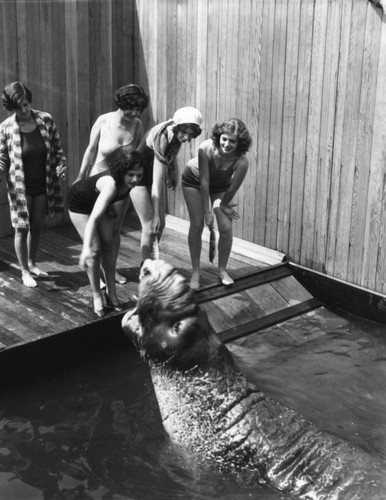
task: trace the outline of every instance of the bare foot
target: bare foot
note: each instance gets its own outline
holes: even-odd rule
[[[22,281],[24,285],[30,288],[32,288],[37,287],[37,283],[30,273],[23,273],[22,276]]]
[[[190,280],[189,285],[192,290],[198,290],[200,287],[200,273],[194,271]]]
[[[30,273],[38,277],[45,278],[49,277],[48,273],[42,270],[35,266],[31,266],[30,269]]]
[[[225,270],[220,270],[219,268],[218,277],[218,281],[219,281],[225,286],[230,286],[234,284],[234,281],[228,274]]]

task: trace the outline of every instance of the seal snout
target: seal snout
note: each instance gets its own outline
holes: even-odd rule
[[[121,323],[122,330],[132,343],[137,347],[139,347],[141,336],[142,338],[142,330],[137,314],[137,308],[128,311],[123,317]]]

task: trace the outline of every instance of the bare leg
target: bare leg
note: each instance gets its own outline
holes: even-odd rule
[[[221,282],[225,285],[229,285],[233,284],[233,280],[227,273],[226,269],[231,251],[233,242],[232,220],[224,214],[220,208],[216,208],[214,212],[216,216],[219,233],[218,252],[218,262],[219,278]]]
[[[39,246],[41,231],[45,220],[46,212],[46,194],[41,195],[31,196],[27,196],[28,202],[28,206],[30,217],[30,229],[27,240],[28,256],[28,263],[30,272],[40,277],[48,277],[48,274],[40,269],[36,265],[36,258]]]
[[[130,196],[141,223],[142,228],[141,239],[141,244],[142,260],[151,259],[152,248],[152,244],[154,236],[151,225],[152,225],[153,211],[149,189],[144,186],[137,186],[130,191]]]
[[[113,246],[113,220],[108,215],[104,215],[98,225],[98,233],[100,237],[101,252],[102,266],[104,271],[108,296],[114,306],[119,306],[119,302],[116,291],[115,270],[116,264]]]
[[[28,262],[28,249],[27,242],[29,230],[28,229],[16,228],[15,231],[14,242],[15,252],[21,269],[22,277],[22,281],[24,285],[30,288],[33,288],[37,286],[37,283],[32,276],[29,269]]]
[[[188,237],[188,242],[193,271],[190,285],[192,289],[198,289],[200,285],[200,258],[202,247],[202,234],[204,226],[204,214],[202,204],[201,194],[199,189],[183,186],[183,194],[188,210],[190,222]]]
[[[100,250],[101,244],[98,235],[97,239],[92,242],[92,246],[96,249],[95,258],[92,262],[90,267],[87,269],[87,273],[91,288],[92,294],[94,311],[99,315],[101,315],[103,310],[103,299],[100,287]],[[81,214],[69,212],[70,218],[83,242],[85,227],[89,218],[88,214]]]
[[[127,279],[116,271],[117,263],[121,241],[121,227],[129,205],[131,201],[128,196],[126,199],[119,201],[114,204],[114,207],[117,213],[117,217],[113,220],[113,251],[115,263],[115,278],[116,282],[122,284],[126,283]]]
[[[161,187],[159,205],[159,209],[160,225],[159,230],[157,234],[158,241],[160,241],[165,227],[166,199],[166,187],[164,183],[163,183]]]

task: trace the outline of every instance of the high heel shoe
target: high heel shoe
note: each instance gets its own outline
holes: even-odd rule
[[[101,318],[105,316],[106,314],[105,307],[103,306],[99,309],[95,307],[94,301],[92,301],[93,311],[95,315],[99,318]]]

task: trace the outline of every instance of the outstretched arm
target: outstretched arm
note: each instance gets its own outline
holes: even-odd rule
[[[200,189],[202,204],[204,212],[205,222],[209,227],[213,225],[213,215],[212,208],[209,202],[210,198],[209,191],[209,160],[207,152],[204,148],[200,147],[198,153],[198,158],[200,181]]]
[[[247,173],[249,165],[248,159],[244,156],[237,161],[235,167],[235,171],[229,189],[225,193],[221,201],[217,205],[229,218],[234,219],[239,218],[238,214],[233,208],[234,205],[230,204],[235,195],[243,182]]]
[[[160,215],[159,211],[160,203],[160,198],[162,191],[162,185],[163,185],[166,167],[166,164],[160,160],[159,156],[164,156],[164,153],[168,144],[167,137],[161,136],[159,144],[159,151],[155,151],[153,167],[153,178],[151,198],[152,198],[153,214],[153,222],[152,224],[154,232],[158,232],[160,224]]]
[[[88,269],[90,259],[95,256],[96,249],[92,246],[95,240],[97,232],[97,226],[102,217],[105,215],[116,195],[117,189],[114,179],[110,176],[104,176],[98,180],[96,186],[100,193],[96,201],[85,228],[83,239],[83,247],[79,262],[80,266],[84,269]]]

